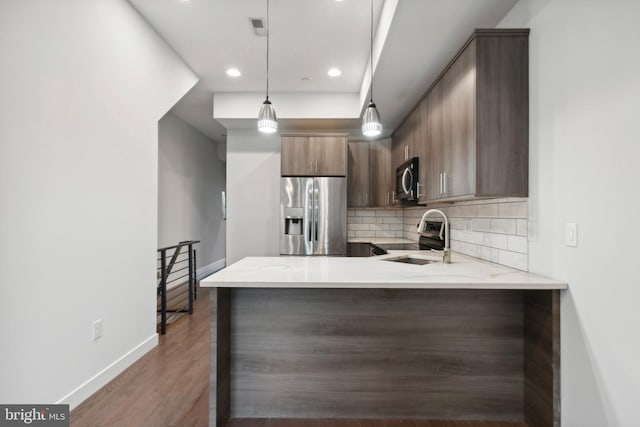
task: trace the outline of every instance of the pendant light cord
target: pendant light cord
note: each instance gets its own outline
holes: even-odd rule
[[[373,0],[371,0],[370,33],[370,89],[370,102],[373,103]]]
[[[267,0],[267,48],[266,69],[266,100],[270,99],[269,98],[269,45],[270,33],[269,12],[269,0]]]

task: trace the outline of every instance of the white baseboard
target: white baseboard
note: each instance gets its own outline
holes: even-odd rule
[[[222,258],[208,265],[202,267],[196,270],[196,277],[198,281],[222,269],[226,266],[226,258]]]
[[[156,333],[138,345],[104,369],[59,400],[56,404],[69,404],[71,409],[73,409],[112,380],[139,359],[151,350],[158,345],[158,334]]]

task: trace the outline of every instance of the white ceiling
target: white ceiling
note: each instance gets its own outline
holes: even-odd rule
[[[202,80],[171,111],[217,141],[224,140],[225,128],[213,118],[213,94],[225,92],[228,98],[234,93],[263,92],[265,87],[266,38],[254,36],[249,18],[266,18],[266,0],[129,0],[167,41]],[[271,41],[270,52],[270,93],[277,111],[276,94],[295,93],[321,94],[350,93],[356,94],[366,101],[360,87],[368,82],[370,0],[270,0]],[[395,128],[428,86],[475,28],[492,28],[518,0],[387,0],[386,8],[392,11],[391,23],[386,34],[377,34],[384,43],[374,61],[374,95],[387,133]],[[305,116],[299,112],[294,120],[283,120],[280,128],[299,129],[318,125],[318,116]],[[227,126],[254,126],[246,117],[258,116],[259,102],[251,111],[236,120],[224,121]],[[321,129],[331,124],[352,129],[363,106],[352,113],[353,120],[324,120]],[[374,0],[374,28],[376,28],[384,0]],[[227,76],[224,71],[231,66],[239,68],[243,75],[235,80]],[[344,73],[338,78],[328,77],[327,70],[335,65]]]

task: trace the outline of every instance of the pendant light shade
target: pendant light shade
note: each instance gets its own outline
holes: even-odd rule
[[[277,131],[278,125],[275,110],[271,102],[267,98],[262,105],[259,112],[258,123],[258,127],[259,131],[266,133],[272,133]]]
[[[266,98],[261,107],[259,112],[257,126],[258,124],[258,130],[265,133],[273,133],[277,131],[278,125],[275,110],[269,99],[269,44],[270,36],[269,13],[269,0],[267,0],[267,34],[266,69]]]
[[[364,113],[362,121],[362,131],[364,136],[376,136],[381,134],[382,130],[382,126],[379,113],[375,104],[373,101],[373,30],[373,0],[371,0],[370,45],[370,96],[371,94],[370,102]]]
[[[362,131],[365,136],[376,136],[381,134],[382,130],[382,123],[381,125],[379,114],[375,104],[371,101],[368,106],[364,113],[363,117],[362,126]]]

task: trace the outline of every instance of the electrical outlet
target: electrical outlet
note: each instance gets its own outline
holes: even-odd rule
[[[101,319],[96,319],[92,324],[92,336],[94,341],[98,339],[102,336],[103,332],[103,320]]]
[[[577,235],[578,231],[577,227],[577,223],[566,223],[565,230],[565,242],[566,246],[573,247],[578,247],[578,239]]]

